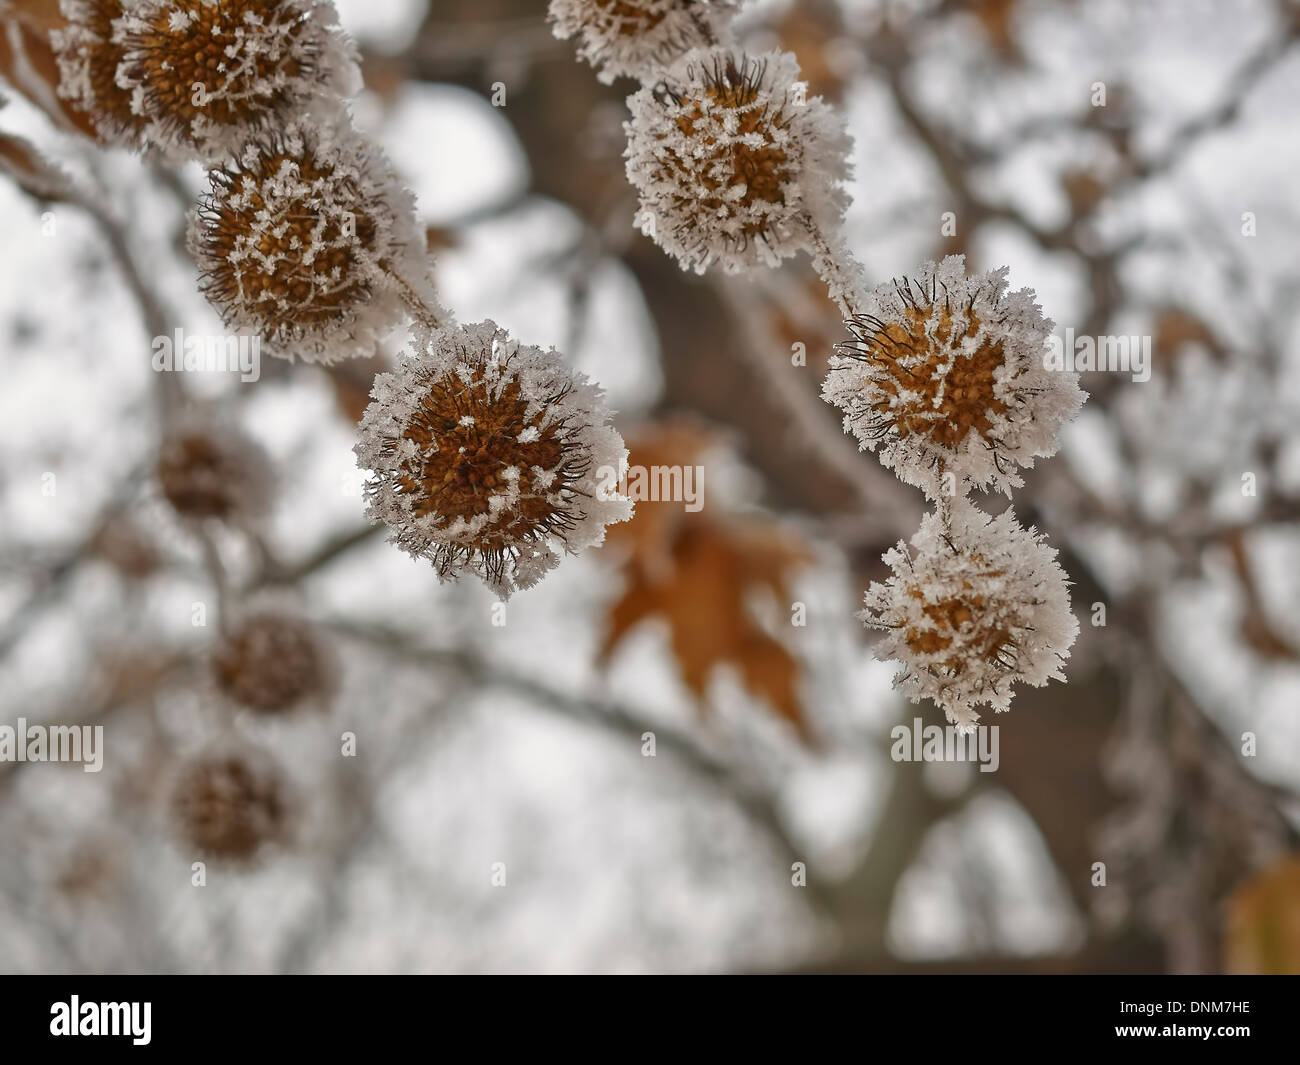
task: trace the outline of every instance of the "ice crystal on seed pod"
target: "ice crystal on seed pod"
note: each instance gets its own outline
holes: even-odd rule
[[[212,655],[211,666],[218,688],[234,702],[262,714],[276,714],[296,709],[312,698],[325,694],[332,685],[332,671],[328,655],[313,625],[303,618],[282,612],[255,613],[244,619],[220,640]]]
[[[739,0],[551,0],[549,14],[555,36],[563,40],[578,37],[578,55],[594,67],[601,82],[608,84],[623,75],[645,81],[656,71],[690,49],[712,45],[735,13]]]
[[[574,553],[603,542],[606,524],[630,518],[631,503],[612,489],[626,468],[626,452],[620,434],[611,426],[601,390],[568,368],[557,352],[519,344],[491,321],[433,331],[389,373],[379,375],[360,425],[359,464],[375,474],[367,485],[369,515],[393,528],[390,540],[412,555],[430,559],[442,580],[473,572],[503,598],[535,583],[560,562],[561,552]]]
[[[216,519],[236,526],[245,526],[263,516],[268,507],[270,495],[270,461],[262,449],[236,429],[214,424],[200,423],[170,432],[161,443],[155,472],[163,495],[181,517],[197,521]]]
[[[894,573],[887,581],[869,586],[860,618],[870,627],[888,632],[875,650],[879,660],[899,660],[903,666],[894,681],[914,702],[927,697],[943,708],[949,721],[968,732],[980,717],[973,707],[985,704],[999,712],[1008,709],[1017,681],[1039,687],[1051,680],[1065,680],[1061,667],[1079,631],[1070,607],[1067,579],[1052,549],[1033,528],[1019,526],[1011,509],[992,519],[963,499],[953,505],[949,522],[939,513],[927,514],[909,546],[901,542],[883,557]]]
[[[639,227],[684,266],[702,274],[714,262],[733,272],[761,265],[773,266],[802,249],[813,250],[821,235],[837,229],[846,201],[840,183],[846,175],[848,140],[840,121],[819,97],[808,99],[794,56],[776,51],[747,58],[718,48],[693,50],[671,67],[656,86],[646,86],[629,98],[628,144],[625,152],[627,177],[640,194]]]
[[[423,238],[416,224],[412,197],[398,182],[384,156],[347,127],[292,125],[281,132],[254,139],[237,159],[209,173],[210,191],[191,218],[190,245],[201,273],[200,287],[230,329],[259,333],[272,354],[326,363],[352,356],[372,354],[376,342],[402,321],[411,303],[433,304]]]
[[[236,753],[203,757],[185,767],[180,774],[173,796],[173,811],[184,841],[206,857],[238,863],[251,861],[264,846],[283,840],[290,817],[283,781],[273,766],[254,756]]]
[[[171,158],[213,160],[234,154],[252,134],[278,129],[318,104],[335,107],[338,97],[352,94],[360,86],[351,45],[340,30],[335,9],[327,0],[132,0],[113,24],[112,42],[123,50],[116,74],[116,85],[130,94],[132,111],[140,120],[141,145]]]
[[[844,412],[844,427],[904,481],[923,489],[931,499],[992,486],[1006,493],[1023,483],[1016,467],[1033,467],[1034,459],[1056,453],[1060,428],[1076,414],[1085,398],[1075,373],[1053,371],[1044,366],[1045,345],[1053,324],[1043,317],[1031,289],[1007,292],[1006,267],[984,274],[966,275],[963,256],[949,256],[939,264],[925,263],[916,279],[903,279],[880,286],[846,324],[857,339],[838,345],[823,387],[823,397]]]
[[[121,0],[63,0],[60,6],[67,25],[51,31],[50,38],[59,69],[58,93],[90,118],[100,138],[110,144],[132,143],[145,124],[143,117],[133,112],[130,92],[117,84],[117,70],[124,57],[123,47],[113,41],[113,22],[125,14]]]

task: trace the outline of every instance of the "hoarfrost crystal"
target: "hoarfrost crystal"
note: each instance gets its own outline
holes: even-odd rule
[[[1019,526],[1011,509],[992,519],[962,499],[952,507],[947,523],[942,513],[927,514],[909,547],[901,542],[883,557],[894,573],[885,583],[872,583],[865,596],[865,609],[859,616],[868,626],[888,632],[876,649],[877,658],[899,660],[903,667],[894,682],[914,701],[929,697],[944,709],[949,721],[968,732],[980,717],[973,707],[985,704],[997,711],[1008,710],[1016,681],[1040,687],[1050,680],[1065,680],[1061,666],[1079,631],[1069,606],[1068,583],[1055,552],[1034,529]]]
[[[520,344],[491,321],[433,331],[390,373],[379,375],[360,426],[361,441],[355,449],[361,466],[375,472],[367,487],[370,516],[393,528],[391,540],[415,557],[428,557],[443,580],[473,572],[503,598],[533,585],[560,562],[561,552],[575,553],[603,542],[606,524],[629,519],[632,503],[608,490],[608,473],[624,474],[628,457],[621,437],[611,425],[601,390],[568,368],[558,353]]]
[[[1006,268],[979,275],[966,275],[963,256],[948,256],[940,264],[926,263],[915,280],[905,279],[879,286],[847,324],[857,339],[838,346],[823,387],[823,397],[844,412],[844,427],[856,436],[863,449],[878,450],[881,462],[906,482],[922,488],[930,498],[992,486],[1008,494],[1023,483],[1016,469],[1057,452],[1059,429],[1077,413],[1085,397],[1075,373],[1054,371],[1045,367],[1045,346],[1053,323],[1043,317],[1030,289],[1007,293]]]
[[[130,94],[133,113],[140,118],[142,145],[175,159],[219,159],[235,153],[251,135],[277,129],[317,106],[338,106],[329,102],[357,91],[360,85],[351,46],[341,32],[333,5],[323,0],[134,0],[113,23],[113,41],[123,52],[116,74],[116,85]]]
[[[411,305],[434,305],[423,237],[416,225],[412,196],[397,181],[385,157],[347,127],[295,124],[276,134],[254,139],[233,163],[209,173],[210,193],[191,218],[190,245],[201,273],[201,289],[219,311],[228,329],[260,333],[272,354],[321,362],[373,353],[376,342],[402,321]]]
[[[774,265],[802,250],[814,251],[840,224],[846,200],[840,184],[846,176],[848,139],[839,120],[818,96],[810,99],[793,55],[776,52],[746,58],[718,48],[691,51],[664,74],[662,81],[630,96],[626,174],[641,196],[637,221],[643,231],[686,267],[702,273],[716,262],[729,272]]]
[[[59,70],[58,94],[90,118],[97,134],[105,142],[115,144],[136,143],[145,120],[133,112],[131,92],[117,85],[117,70],[124,56],[123,47],[113,41],[113,23],[125,13],[121,0],[63,0],[59,7],[68,24],[51,32],[50,39]]]
[[[551,0],[549,12],[555,36],[561,39],[579,38],[578,55],[596,68],[598,80],[608,84],[623,75],[647,81],[655,71],[692,48],[706,46],[715,41],[734,14],[737,0]]]

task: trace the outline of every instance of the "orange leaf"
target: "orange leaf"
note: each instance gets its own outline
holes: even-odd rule
[[[67,21],[62,15],[58,0],[6,0],[0,7],[0,18],[7,18],[11,17],[26,23],[36,29],[46,32],[66,25]]]
[[[975,12],[987,32],[992,43],[1004,60],[1013,60],[1018,58],[1019,52],[1012,30],[1012,20],[1016,0],[977,0],[974,4]]]
[[[616,550],[630,553],[629,563],[658,575],[666,573],[671,564],[671,546],[683,520],[689,516],[683,503],[640,501],[630,521],[609,527],[606,540]],[[682,467],[698,465],[707,452],[717,442],[713,434],[697,423],[684,419],[675,419],[656,424],[629,439],[629,462],[633,466],[649,470],[659,467]]]
[[[611,528],[610,540],[624,549],[624,592],[611,606],[599,660],[606,662],[628,633],[645,620],[658,617],[668,624],[670,649],[686,686],[703,705],[713,672],[728,665],[736,669],[747,692],[770,704],[809,743],[814,742],[798,694],[800,665],[792,653],[759,625],[750,608],[753,592],[766,589],[784,609],[790,598],[788,582],[791,572],[811,558],[807,547],[774,522],[758,518],[719,518],[685,510],[683,503],[642,501],[628,526]],[[690,465],[713,443],[708,432],[694,425],[679,422],[658,426],[631,445],[633,465]]]
[[[1228,900],[1224,953],[1225,970],[1234,974],[1300,975],[1300,856],[1291,856],[1239,887]]]

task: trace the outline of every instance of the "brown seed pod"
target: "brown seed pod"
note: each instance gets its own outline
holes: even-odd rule
[[[900,279],[861,296],[847,324],[855,339],[837,345],[822,395],[844,413],[844,426],[903,480],[922,488],[933,500],[993,487],[1008,493],[1023,482],[1017,470],[1057,451],[1060,428],[1076,414],[1083,400],[1076,373],[1051,368],[1045,354],[1052,328],[1030,290],[1007,291],[1007,269],[968,275],[963,256],[949,256],[938,263],[924,263],[917,277]]]
[[[108,143],[125,143],[133,141],[143,128],[145,119],[132,111],[131,93],[117,84],[117,70],[124,57],[124,48],[113,40],[113,23],[124,15],[122,0],[64,0],[60,7],[68,25],[51,32],[51,44],[55,52],[60,72],[59,96],[69,100],[76,109],[88,115],[101,139]]]
[[[647,81],[654,71],[691,49],[707,45],[717,39],[738,8],[736,0],[550,0],[549,15],[555,35],[561,39],[577,38],[579,56],[595,67],[599,80],[608,84],[621,75]]]
[[[894,681],[913,701],[930,698],[944,709],[950,722],[967,731],[980,719],[976,707],[989,704],[996,711],[1008,710],[1017,684],[1041,686],[1052,680],[1065,680],[1062,667],[1079,629],[1070,609],[1068,582],[1053,550],[1035,529],[1020,527],[1011,509],[992,519],[962,498],[941,512],[928,514],[910,544],[901,543],[883,556],[893,573],[887,581],[869,586],[860,618],[870,627],[887,633],[876,650],[878,658],[896,660],[902,667]]]
[[[303,618],[284,613],[266,612],[249,616],[223,638],[213,653],[211,663],[214,677],[220,690],[237,704],[263,714],[281,714],[297,708],[310,699],[325,694],[331,686],[332,673],[325,649],[314,626]]]
[[[260,334],[273,354],[329,363],[341,358],[373,354],[379,340],[400,322],[411,306],[432,306],[423,236],[415,224],[413,202],[378,151],[346,128],[322,131],[298,124],[249,143],[237,159],[209,173],[210,190],[191,219],[190,246],[200,270],[200,287],[230,328]]]
[[[182,839],[206,858],[244,863],[254,858],[266,846],[286,839],[290,813],[285,786],[279,772],[250,756],[226,754],[206,757],[191,763],[182,771],[173,796],[174,812]]]
[[[244,524],[259,517],[265,512],[269,499],[269,458],[250,440],[231,429],[205,425],[176,431],[165,439],[160,449],[156,472],[164,496],[179,515],[192,520],[216,519],[232,524]]]
[[[144,147],[172,158],[218,159],[230,156],[252,135],[284,126],[306,114],[312,107],[335,106],[337,98],[354,90],[355,73],[351,51],[340,31],[333,5],[319,0],[134,0],[113,24],[112,42],[122,51],[115,82],[129,93]]]
[[[603,541],[605,525],[629,518],[631,504],[614,489],[627,461],[622,439],[610,424],[603,394],[581,374],[572,372],[556,352],[520,344],[491,321],[440,330],[427,337],[424,345],[399,361],[393,372],[379,375],[360,429],[359,462],[377,475],[367,486],[370,516],[390,524],[395,542],[416,557],[428,558],[443,580],[474,572],[503,597],[532,585],[559,562],[561,552],[574,553]]]
[[[732,272],[775,265],[802,250],[813,251],[840,220],[846,199],[840,183],[847,174],[847,140],[841,121],[819,97],[809,98],[793,55],[776,52],[751,57],[716,48],[690,51],[655,83],[630,96],[626,174],[640,195],[639,227],[684,266],[702,273],[715,263]]]
[[[160,561],[157,547],[137,524],[123,515],[117,515],[104,524],[95,536],[93,549],[96,556],[108,563],[123,576],[133,580],[143,580],[157,571]]]

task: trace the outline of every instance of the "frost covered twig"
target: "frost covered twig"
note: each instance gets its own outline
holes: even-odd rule
[[[89,533],[51,563],[41,567],[41,576],[28,596],[10,612],[0,631],[0,661],[4,658],[29,631],[36,616],[55,603],[84,563],[92,557],[94,547],[106,528],[127,509],[147,471],[146,465],[140,464],[128,472],[112,493],[93,522]]]
[[[385,531],[382,525],[364,524],[341,533],[328,539],[300,561],[293,563],[285,563],[273,558],[265,557],[261,571],[251,587],[256,588],[264,584],[273,585],[294,585],[328,565],[354,548],[376,539]]]
[[[852,447],[825,417],[824,408],[812,393],[787,372],[782,353],[774,352],[770,337],[760,328],[760,316],[747,287],[726,277],[717,279],[716,288],[732,309],[734,320],[745,333],[744,342],[735,346],[748,369],[787,415],[791,425],[791,446],[799,448],[820,464],[839,471],[845,483],[856,488],[857,498],[846,502],[856,507],[858,535],[892,539],[898,533],[898,516],[916,512],[915,501],[896,481],[885,476],[864,477],[861,465]]]
[[[160,294],[148,280],[123,224],[110,212],[102,197],[70,187],[63,201],[86,213],[102,236],[113,260],[136,303],[146,336],[167,336],[171,331],[170,322],[176,320]],[[156,374],[153,387],[157,403],[160,424],[165,426],[174,419],[182,399],[178,382],[169,374]]]

